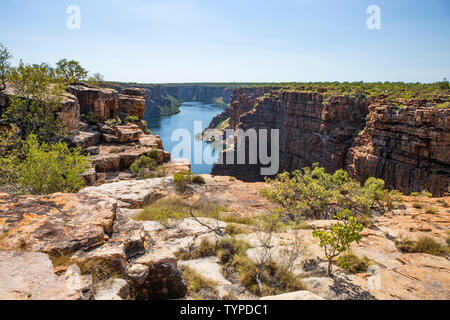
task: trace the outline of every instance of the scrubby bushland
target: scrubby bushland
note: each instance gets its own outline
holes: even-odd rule
[[[385,189],[383,180],[374,178],[369,178],[363,186],[358,182],[349,178],[348,173],[343,170],[338,170],[333,174],[326,173],[324,168],[313,166],[313,168],[305,168],[301,170],[297,170],[292,173],[285,172],[279,175],[274,179],[266,179],[269,186],[261,191],[262,196],[281,207],[281,214],[285,220],[297,220],[301,218],[324,219],[330,218],[336,213],[345,209],[349,209],[357,215],[371,215],[374,213],[383,213],[392,209],[396,194]]]
[[[352,215],[349,210],[344,210],[333,217],[340,221],[331,226],[328,230],[319,230],[313,231],[313,236],[319,238],[321,247],[324,248],[325,257],[328,262],[328,267],[327,271],[329,276],[332,276],[332,268],[333,264],[339,261],[338,258],[344,252],[348,251],[350,244],[354,242],[359,243],[361,236],[360,232],[365,228],[359,223],[356,220]],[[344,263],[341,258],[341,263]]]
[[[35,135],[30,135],[25,142],[25,157],[23,160],[11,157],[7,160],[8,170],[7,174],[9,177],[8,182],[18,186],[21,193],[42,194],[48,194],[58,192],[77,192],[84,186],[85,182],[81,174],[85,172],[90,166],[89,161],[82,154],[80,149],[70,150],[66,144],[62,143],[48,144],[44,142],[40,143]]]
[[[7,74],[9,70],[10,66],[9,62],[12,57],[12,56],[6,47],[4,47],[0,42],[0,93],[5,90],[6,86],[6,82]]]
[[[159,156],[159,151],[154,148],[145,155],[142,156],[137,160],[130,166],[130,171],[136,176],[142,177],[147,179],[153,177],[157,176],[158,177],[164,177],[167,173],[164,167],[158,166]]]

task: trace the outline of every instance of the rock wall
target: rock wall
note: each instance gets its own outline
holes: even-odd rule
[[[390,187],[406,192],[417,192],[425,189],[436,195],[441,195],[450,192],[450,110],[420,107],[405,107],[400,109],[389,105],[373,105],[370,109],[370,115],[365,130],[359,134],[348,154],[346,167],[352,176],[362,181],[371,176],[377,176],[385,180]]]
[[[409,192],[426,189],[438,196],[449,192],[450,172],[449,147],[450,135],[449,111],[430,107],[422,107],[420,101],[410,101],[411,106],[399,109],[389,105],[381,105],[379,100],[358,99],[353,97],[333,96],[325,102],[323,94],[318,92],[309,93],[297,91],[281,90],[271,92],[256,88],[251,96],[241,89],[235,89],[232,96],[233,100],[229,111],[231,128],[250,129],[280,129],[280,171],[299,169],[317,163],[329,172],[342,168],[348,170],[352,176],[362,182],[372,176],[384,179],[389,187]],[[227,165],[216,163],[212,170],[212,175],[232,175],[247,181],[261,180],[260,171],[261,165]],[[221,154],[222,160],[226,153]]]

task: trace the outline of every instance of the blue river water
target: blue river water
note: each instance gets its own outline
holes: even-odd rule
[[[209,174],[212,168],[212,164],[217,160],[218,154],[210,144],[199,140],[195,135],[207,127],[212,119],[225,110],[223,108],[212,104],[205,104],[198,102],[186,102],[180,108],[180,113],[170,116],[158,117],[148,116],[144,118],[148,123],[148,127],[153,134],[157,134],[161,137],[165,150],[171,152],[173,159],[182,158],[186,158],[190,160],[193,174]],[[189,133],[188,139],[180,138],[180,133]],[[185,148],[180,152],[179,146],[183,143]],[[197,122],[197,128],[194,127]]]

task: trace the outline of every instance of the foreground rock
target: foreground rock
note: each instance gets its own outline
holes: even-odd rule
[[[181,272],[178,268],[175,257],[169,253],[162,254],[160,250],[155,249],[151,237],[140,224],[119,213],[117,209],[117,200],[112,199],[99,192],[92,192],[88,194],[57,194],[46,196],[36,196],[14,197],[4,194],[0,195],[0,249],[7,251],[45,252],[53,255],[73,264],[84,266],[84,270],[98,269],[107,271],[112,277],[117,275],[127,281],[138,299],[163,299],[184,297],[187,289]],[[37,297],[52,299],[81,299],[80,295],[60,289],[61,293],[47,293],[45,288],[52,290],[53,286],[60,288],[59,280],[43,280],[43,287],[34,287],[34,276],[22,286],[36,289],[31,293]],[[5,259],[1,258],[0,277],[12,277],[7,294],[11,292],[22,292],[21,276],[7,271],[16,269],[18,264],[27,265],[23,260]],[[38,255],[36,273],[53,274],[50,261],[46,255]],[[98,297],[108,297],[107,289],[102,288]],[[10,298],[15,299],[27,298],[23,295]],[[113,298],[122,297],[125,294],[115,294]],[[70,277],[77,275],[72,270]],[[54,285],[50,281],[59,282]],[[96,287],[96,282],[90,285]]]
[[[79,269],[75,266],[71,267],[66,273],[60,276],[55,275],[52,263],[46,254],[30,252],[8,252],[0,251],[0,300],[85,300],[91,298],[92,292],[89,283],[90,279],[86,276],[81,276]]]

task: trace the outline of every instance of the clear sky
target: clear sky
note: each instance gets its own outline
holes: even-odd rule
[[[9,48],[15,57],[14,64],[21,58],[28,63],[47,62],[53,64],[61,58],[75,59],[92,72],[101,72],[107,80],[154,83],[171,82],[278,82],[301,81],[382,81],[431,82],[440,81],[444,77],[450,78],[450,0],[256,0],[9,0],[0,0],[0,41]],[[381,11],[381,30],[369,30],[365,24],[369,16],[366,11],[370,5],[378,5]],[[81,29],[68,30],[66,23],[70,15],[65,12],[70,5],[78,5],[81,11]]]

